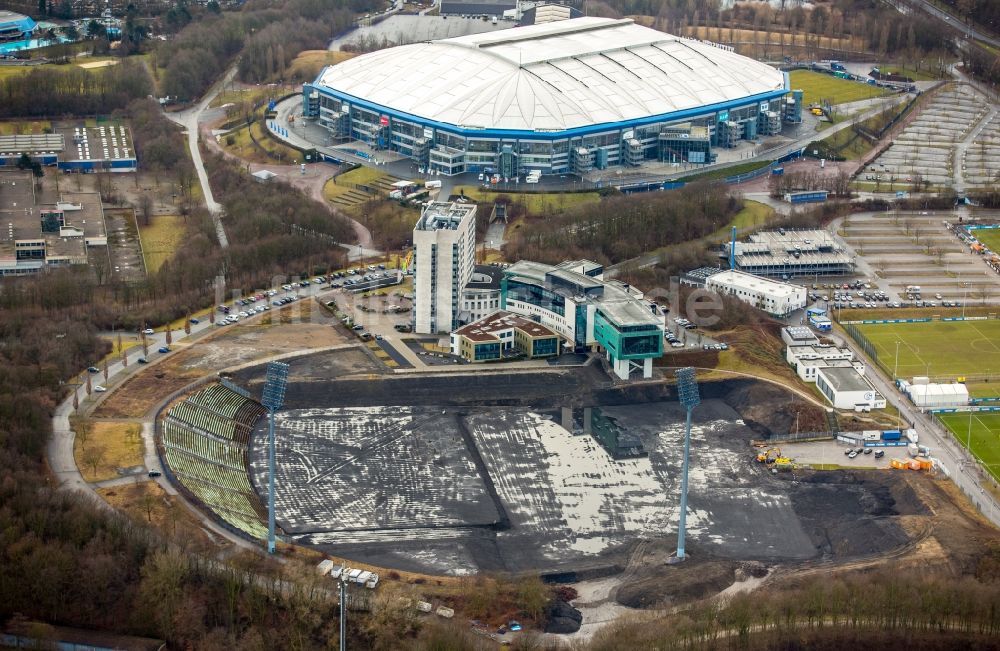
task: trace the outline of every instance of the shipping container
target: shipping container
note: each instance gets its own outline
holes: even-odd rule
[[[882,439],[888,441],[893,441],[900,440],[902,436],[901,431],[897,430],[888,430],[882,432]]]

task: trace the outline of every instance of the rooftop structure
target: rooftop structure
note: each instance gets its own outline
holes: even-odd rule
[[[782,328],[781,334],[782,339],[786,345],[814,345],[819,343],[819,340],[815,333],[807,327],[801,326],[789,326]]]
[[[755,139],[763,115],[778,110],[787,91],[785,74],[773,67],[702,42],[667,34],[635,24],[631,19],[584,17],[400,46],[365,54],[324,69],[303,91],[303,111],[338,137],[400,152],[443,174],[491,171],[510,179],[534,169],[542,173],[583,172],[617,165],[636,166],[649,159],[708,163],[713,159],[704,146],[696,148],[696,160],[685,151],[661,152],[660,130],[680,123],[709,138],[712,145],[734,146],[740,138]]]
[[[31,174],[17,172],[0,174],[0,276],[24,275],[37,272],[48,266],[88,263],[91,247],[101,247],[99,254],[106,255],[107,238],[102,205],[99,194],[86,192],[67,192],[62,194],[61,200],[53,204],[37,204]]]
[[[498,310],[486,317],[452,332],[451,339],[452,354],[460,355],[472,362],[493,361],[499,360],[513,352],[517,357],[534,358],[558,355],[561,351],[559,335],[541,324],[508,311]]]
[[[557,332],[576,350],[599,349],[603,351],[617,374],[626,380],[633,369],[641,368],[644,377],[651,377],[653,360],[662,354],[664,317],[657,306],[645,299],[642,293],[633,287],[615,280],[603,280],[603,266],[586,259],[551,265],[521,260],[503,271],[501,307],[540,322]]]
[[[706,289],[737,298],[770,314],[778,316],[785,316],[795,310],[806,306],[806,291],[804,287],[776,281],[735,270],[726,270],[710,276],[706,279]]]
[[[667,115],[754,96],[785,95],[784,74],[766,64],[695,41],[667,34],[634,24],[631,19],[582,18],[401,46],[357,57],[325,69],[316,82],[348,96],[396,108],[400,112],[438,122],[478,129],[496,128],[519,131],[575,129],[632,119]]]
[[[833,235],[823,230],[783,230],[779,231],[765,231],[752,234],[743,242],[736,242],[735,264],[738,270],[761,275],[841,275],[851,273],[854,268],[854,258],[844,250]],[[731,244],[727,244],[725,250],[728,255]]]
[[[502,270],[499,266],[492,265],[475,265],[472,275],[462,291],[461,304],[461,309],[458,319],[459,323],[470,323],[481,319],[500,309]]]
[[[66,150],[59,158],[59,169],[69,171],[80,171],[85,172],[100,171],[125,172],[137,170],[137,159],[129,129],[121,125],[104,125],[95,127],[84,126],[65,128],[59,132],[65,138]]]
[[[467,217],[475,214],[476,210],[475,204],[465,204],[442,201],[436,201],[428,204],[423,211],[415,227],[416,230],[423,231],[448,230],[458,230],[463,221]]]
[[[0,10],[0,42],[24,40],[25,39],[30,39],[37,26],[36,22],[31,18],[22,14],[6,10]]]
[[[837,365],[824,367],[816,369],[815,374],[817,387],[833,406],[838,409],[868,410],[885,408],[886,400],[874,387],[870,381],[862,375],[860,371],[852,365],[850,366]]]

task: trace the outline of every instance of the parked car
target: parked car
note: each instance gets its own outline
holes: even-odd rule
[[[159,354],[160,353],[168,353],[172,350],[167,346],[163,346],[158,349]]]
[[[188,321],[192,324],[199,324],[200,322],[200,320],[196,318],[192,318]]]
[[[874,453],[875,458],[878,459],[884,457],[885,453],[885,451],[883,450],[879,450]]]
[[[98,368],[94,366],[87,367],[87,371],[92,374],[95,374],[101,372]]]
[[[139,357],[136,361],[140,364],[147,364],[148,362],[148,360],[144,357]]]
[[[867,448],[863,451],[865,455],[869,455],[873,453],[873,451],[871,448]]]
[[[106,387],[105,387],[101,385],[98,385],[94,387],[94,391],[99,392],[97,393],[102,393],[107,391]]]
[[[148,472],[148,477],[152,478],[156,478],[162,476],[161,472],[154,470],[152,470]]]
[[[144,335],[151,335],[155,334],[155,331],[151,328],[147,328],[142,331]]]

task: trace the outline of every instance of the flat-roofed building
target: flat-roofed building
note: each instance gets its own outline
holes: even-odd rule
[[[68,192],[62,194],[60,201],[52,204],[36,203],[33,180],[30,173],[0,173],[0,276],[13,276],[33,274],[47,267],[89,264],[92,255],[107,255],[107,236],[102,204],[98,193],[84,192]]]
[[[860,410],[882,409],[886,407],[886,399],[877,391],[872,383],[852,366],[845,366],[839,365],[820,368],[816,369],[816,381],[817,387],[834,408]]]
[[[566,347],[577,351],[598,350],[604,353],[616,375],[627,380],[633,370],[639,370],[646,379],[652,375],[652,360],[661,356],[663,351],[664,315],[656,304],[648,300],[635,288],[615,280],[603,280],[603,266],[586,259],[551,265],[521,260],[505,269],[501,287],[501,308],[539,322],[561,335],[566,342]]]
[[[832,234],[822,230],[782,230],[776,231],[762,231],[749,235],[746,240],[736,242],[734,259],[737,270],[762,276],[847,275],[854,271],[855,259],[843,247]],[[727,257],[733,243],[727,243],[724,248]]]
[[[805,307],[807,295],[805,287],[776,281],[735,270],[728,270],[709,276],[704,283],[707,290],[736,298],[774,316],[784,317],[794,311]]]
[[[555,356],[561,353],[561,340],[558,334],[537,322],[504,310],[497,310],[488,316],[462,327],[451,334],[451,344],[452,354],[461,356],[471,362],[499,361],[505,358],[523,358],[530,359]]]

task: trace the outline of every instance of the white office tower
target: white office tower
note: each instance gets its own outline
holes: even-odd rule
[[[433,201],[423,211],[413,231],[414,257],[414,303],[413,328],[416,333],[432,334],[449,332],[456,328],[462,291],[471,278],[475,261],[476,205]]]

